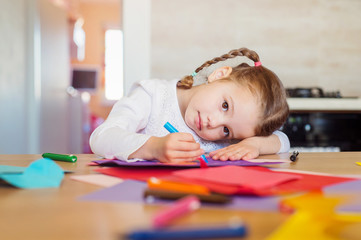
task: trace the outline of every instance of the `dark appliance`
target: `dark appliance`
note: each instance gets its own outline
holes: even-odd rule
[[[315,149],[318,151],[330,151],[330,149],[338,149],[341,151],[361,151],[361,112],[334,111],[330,112],[324,111],[291,111],[291,112],[287,120],[282,129],[288,136],[290,140],[292,148]],[[287,92],[289,97],[308,98],[343,98],[340,92],[325,92],[320,88],[297,88],[289,89],[288,87]]]

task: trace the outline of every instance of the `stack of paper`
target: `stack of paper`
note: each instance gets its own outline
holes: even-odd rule
[[[263,167],[251,167],[229,166],[219,167],[203,169],[190,169],[177,171],[173,173],[173,180],[203,185],[207,187],[212,191],[227,194],[258,195],[258,196],[277,195],[315,190],[319,190],[328,185],[354,180],[353,178],[349,178],[333,176],[327,176],[302,173],[286,173],[274,171]]]

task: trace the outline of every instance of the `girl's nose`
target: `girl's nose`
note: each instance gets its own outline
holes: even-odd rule
[[[207,127],[211,129],[214,128],[218,127],[219,126],[221,121],[220,120],[218,117],[214,116],[209,116],[208,119],[208,125]]]

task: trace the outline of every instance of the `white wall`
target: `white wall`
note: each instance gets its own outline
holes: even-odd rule
[[[67,12],[55,6],[47,0],[39,0],[40,30],[41,28],[41,111],[40,120],[41,124],[40,129],[40,152],[52,152],[67,153],[69,146],[69,129],[70,121],[68,101],[69,99],[66,90],[70,83],[70,63]]]
[[[151,50],[150,34],[151,28],[150,21],[151,0],[122,0],[123,20],[122,21],[124,37],[124,86],[125,94],[127,94],[132,84],[137,81],[150,78],[150,70],[151,66],[150,59],[150,48]]]
[[[20,0],[18,1],[2,1],[0,9],[0,121],[0,154],[16,154],[31,153],[54,152],[65,153],[69,152],[69,123],[68,96],[65,90],[69,84],[69,60],[67,14],[65,10],[56,7],[46,0]]]
[[[206,61],[223,54],[232,49],[243,47],[247,47],[254,50],[259,54],[264,65],[276,72],[287,87],[308,87],[319,86],[328,91],[340,90],[345,95],[352,95],[361,96],[361,16],[361,1],[349,0],[259,0],[255,1],[245,0],[152,0],[151,13],[151,76],[169,79],[182,77],[189,74]]]
[[[21,1],[2,1],[0,9],[0,98],[0,153],[24,153],[27,149],[27,128],[25,120],[27,103],[26,100],[26,62],[27,58],[26,53],[26,0]]]

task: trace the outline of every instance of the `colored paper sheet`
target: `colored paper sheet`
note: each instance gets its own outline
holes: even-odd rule
[[[279,228],[270,235],[267,240],[291,239],[298,240],[308,239],[327,240],[331,240],[342,239],[339,234],[345,226],[355,223],[361,223],[361,215],[357,214],[337,214],[334,210],[336,206],[344,200],[343,197],[326,197],[319,193],[309,193],[300,196],[289,198],[282,202],[296,209],[295,213],[291,215],[289,219]],[[350,239],[358,239],[357,234]]]
[[[280,204],[282,205],[286,205],[290,208],[300,210],[305,210],[313,212],[319,215],[324,215],[333,214],[336,206],[346,200],[346,196],[334,196],[328,197],[324,196],[321,191],[312,191],[305,194],[300,195],[296,196],[287,197],[282,200]]]
[[[218,167],[206,169],[193,169],[181,170],[173,173],[175,176],[180,177],[216,183],[232,185],[241,186],[253,189],[264,189],[269,188],[288,181],[297,180],[303,177],[291,174],[271,172],[272,171],[263,171],[255,170],[250,168],[237,166],[225,166],[223,167]]]
[[[341,183],[328,186],[323,189],[323,192],[327,194],[344,194],[361,195],[361,180],[359,179],[357,180],[355,180]]]
[[[306,239],[329,240],[336,240],[347,239],[340,236],[340,234],[344,228],[352,224],[361,222],[361,217],[356,215],[345,214],[341,215],[320,216],[309,211],[299,210],[294,214],[278,229],[273,233],[271,235],[267,240],[278,240],[283,239],[302,240]],[[348,239],[359,239],[359,233],[348,233]]]
[[[180,177],[178,177],[174,175],[170,176],[168,176],[161,179],[188,184],[194,184],[201,185],[209,189],[210,191],[227,195],[232,195],[236,194],[241,193],[245,195],[261,195],[263,194],[257,192],[253,189],[243,187],[235,185],[224,184],[220,183],[214,183],[214,182],[191,179]]]
[[[300,240],[310,239],[325,240],[339,240],[339,237],[330,235],[325,232],[326,227],[331,223],[327,221],[325,222],[319,220],[311,213],[307,211],[299,211],[294,214],[277,230],[269,237],[268,236],[267,240],[281,240],[285,239]]]
[[[269,190],[271,194],[284,194],[305,191],[311,191],[320,190],[325,187],[331,185],[354,180],[354,178],[342,177],[326,175],[318,175],[302,173],[293,173],[293,174],[298,176],[302,176],[302,178],[297,181],[293,181],[287,182],[280,184]]]
[[[255,170],[269,174],[280,173],[286,173],[299,178],[295,180],[282,182],[271,187],[263,188],[257,186],[257,184],[261,184],[258,186],[263,186],[264,177],[262,181],[258,178],[251,184],[246,186],[226,184],[223,178],[218,182],[212,181],[220,177],[215,176],[213,180],[213,174],[206,179],[200,179],[204,176],[195,174],[195,178],[186,178],[183,176],[177,177],[180,171],[174,174],[174,178],[170,180],[203,185],[207,187],[212,191],[225,194],[232,194],[255,195],[263,196],[284,194],[300,192],[315,190],[319,190],[326,186],[330,185],[354,180],[353,178],[333,176],[331,175],[318,175],[310,173],[298,173],[274,171],[264,167],[256,166],[252,167],[247,167],[246,170]],[[181,171],[199,170],[203,171],[205,169],[191,169],[187,170],[183,170]],[[223,177],[234,179],[232,175]],[[256,188],[252,188],[252,184],[256,186]],[[212,182],[208,179],[211,178]]]
[[[50,160],[46,159],[40,159],[33,162],[26,168],[24,172],[20,173],[5,173],[0,175],[0,178],[4,180],[10,184],[16,187],[23,188],[42,188],[55,187],[59,187],[64,176],[64,172],[57,164]]]
[[[121,183],[108,188],[105,188],[83,196],[79,198],[79,200],[86,201],[118,202],[139,203],[145,203],[158,205],[159,204],[169,204],[174,202],[172,200],[150,199],[149,198],[147,202],[143,197],[143,193],[147,187],[147,184],[144,182],[132,180],[126,180]],[[202,207],[207,207],[216,208],[220,207],[223,209],[238,209],[243,210],[266,211],[278,211],[278,205],[280,198],[278,197],[268,197],[240,196],[234,196],[231,202],[226,204],[220,204],[202,203]]]
[[[100,168],[94,169],[94,171],[108,175],[124,179],[132,179],[137,180],[146,181],[151,177],[162,177],[171,175],[171,174],[178,169],[174,168],[153,168],[141,167],[137,168],[121,167],[107,167],[105,168]]]
[[[343,203],[342,203],[338,206],[337,206],[336,210],[342,212],[361,212],[361,180],[355,180],[353,181],[349,181],[337,184],[336,184],[323,188],[323,192],[326,196],[339,195],[344,195],[349,196],[349,199]]]
[[[101,174],[90,174],[86,175],[75,175],[70,177],[71,179],[79,181],[96,185],[105,187],[109,187],[117,184],[123,182],[123,180],[117,177],[114,177]]]
[[[83,196],[79,198],[79,200],[88,201],[96,201],[117,202],[122,202],[141,203],[143,200],[143,193],[147,186],[147,184],[143,182],[139,181],[131,180],[126,180],[123,182],[110,187],[98,190],[89,194]]]
[[[92,161],[100,165],[133,166],[139,167],[140,166],[144,166],[149,167],[153,166],[160,167],[186,167],[186,168],[190,167],[194,168],[196,167],[200,167],[200,163],[198,162],[182,163],[177,164],[171,163],[162,163],[158,161],[146,161],[130,162],[114,159],[112,160],[107,159],[103,160],[100,160]],[[223,166],[258,166],[263,165],[278,164],[283,163],[286,161],[281,159],[280,161],[268,160],[259,161],[255,159],[252,161],[253,160],[247,161],[243,160],[231,161],[226,161],[214,160],[208,157],[207,156],[208,163],[206,164],[210,167]]]
[[[0,165],[0,176],[1,174],[12,173],[23,173],[25,171],[26,167],[11,166],[7,165]]]
[[[256,158],[258,159],[243,160],[245,161],[255,163],[260,163],[264,164],[273,163],[288,163],[292,162],[291,160],[287,159],[264,159]]]

